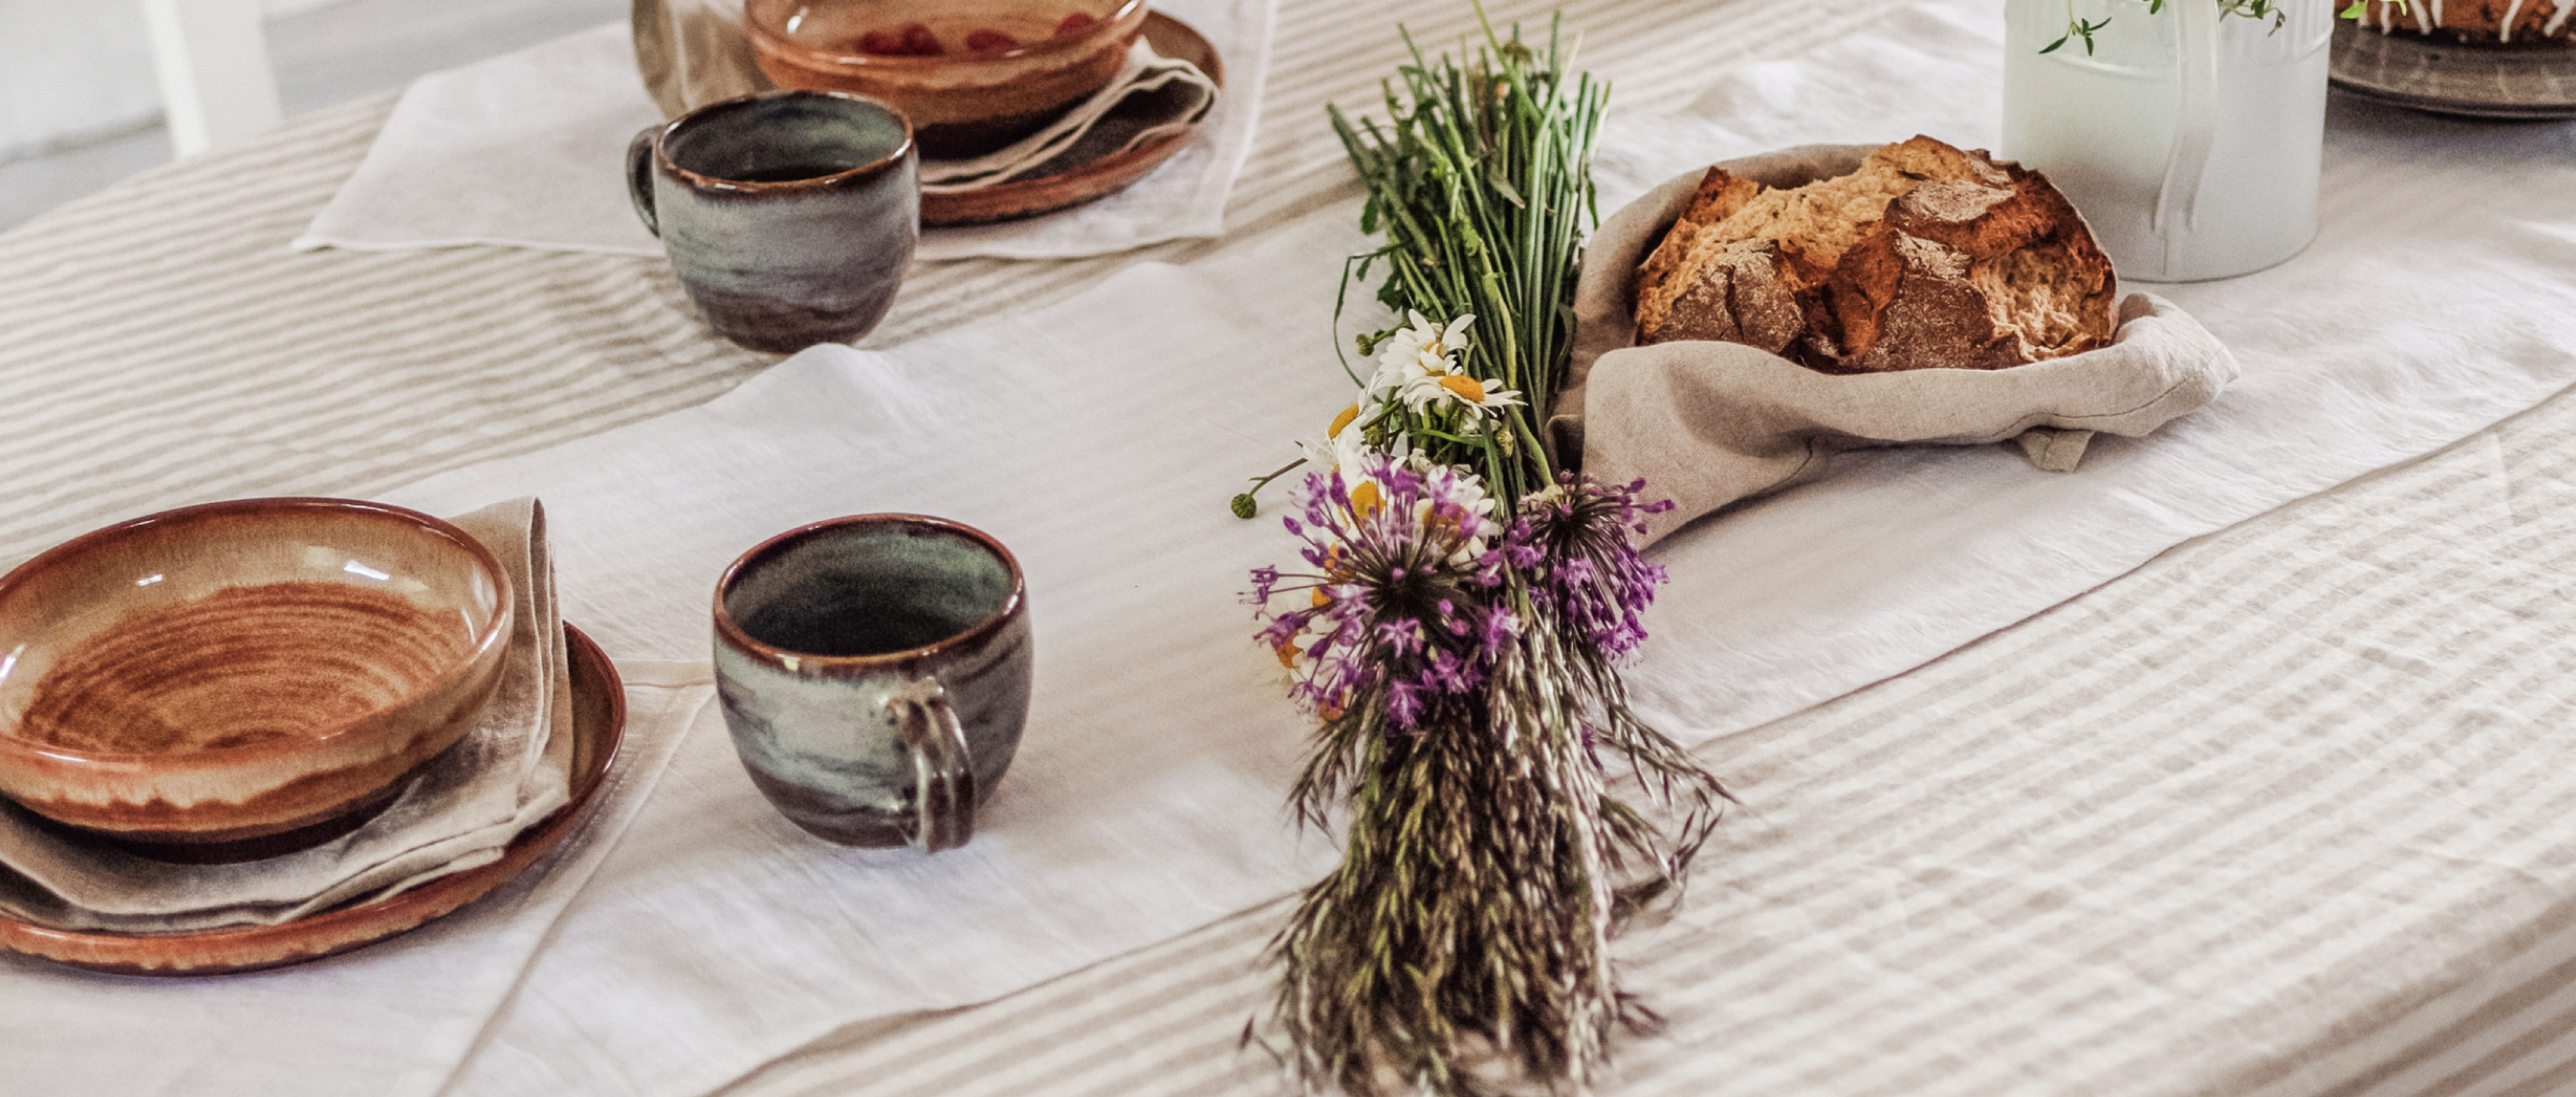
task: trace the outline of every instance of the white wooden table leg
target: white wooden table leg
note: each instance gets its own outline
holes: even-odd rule
[[[248,137],[279,124],[283,114],[267,54],[260,0],[142,0],[175,151],[182,158]]]

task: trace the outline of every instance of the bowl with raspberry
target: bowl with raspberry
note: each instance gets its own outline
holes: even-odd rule
[[[1146,0],[745,0],[745,28],[761,71],[782,87],[855,92],[886,102],[911,118],[923,155],[939,159],[979,155],[1035,131],[1115,78],[1147,18]]]

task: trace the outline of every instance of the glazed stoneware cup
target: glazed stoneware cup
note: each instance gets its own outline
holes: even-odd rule
[[[274,848],[289,835],[323,835],[393,796],[406,776],[465,735],[500,679],[512,617],[511,583],[490,551],[447,522],[406,509],[362,501],[288,498],[223,502],[158,513],[87,534],[37,556],[0,579],[0,792],[43,817],[185,860],[229,860],[228,851]]]
[[[919,515],[875,514],[832,519],[782,534],[744,553],[721,577],[714,600],[714,662],[723,711],[740,758],[760,791],[785,817],[817,836],[842,844],[936,852],[965,844],[973,833],[976,810],[1006,771],[1018,745],[1029,705],[1032,651],[1023,577],[1012,555],[990,536],[961,524]]]
[[[742,347],[788,354],[819,343],[854,341],[872,330],[889,308],[913,255],[919,232],[918,156],[908,118],[882,102],[845,92],[783,91],[713,103],[638,134],[629,147],[628,180],[636,211],[662,242],[682,285],[714,330]]]

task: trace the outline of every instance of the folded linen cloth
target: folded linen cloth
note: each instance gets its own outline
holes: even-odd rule
[[[516,611],[501,683],[465,738],[430,762],[391,805],[357,830],[320,846],[273,858],[223,865],[177,865],[100,847],[40,826],[23,810],[0,800],[0,911],[22,920],[63,929],[141,933],[197,931],[228,926],[281,924],[355,899],[383,897],[496,860],[515,836],[569,801],[572,699],[542,507],[523,496],[451,520],[495,553],[513,580]]]
[[[775,86],[757,66],[752,48],[741,26],[743,15],[741,0],[634,0],[629,14],[634,62],[656,107],[665,118],[675,118],[700,105],[767,90]]]
[[[634,216],[621,168],[629,139],[666,116],[638,79],[638,49],[626,25],[606,25],[504,56],[423,77],[407,90],[359,168],[291,246],[391,252],[472,245],[660,256],[663,247]],[[1223,232],[1225,201],[1249,151],[1267,69],[1276,0],[1173,0],[1156,7],[1199,31],[1223,58],[1228,91],[1208,108],[1200,135],[1154,171],[1122,190],[1073,209],[1025,221],[927,230],[915,255],[927,261],[972,257],[1057,258],[1107,254],[1174,239],[1215,237]],[[698,43],[738,41],[739,6],[726,0],[671,0],[670,11],[703,9],[684,24],[693,58],[716,57],[684,73],[690,96],[714,96],[744,78]]]
[[[1675,508],[1647,519],[1650,541],[1735,501],[1783,488],[1818,473],[1831,450],[1895,444],[1972,445],[2014,440],[2029,463],[2046,471],[2073,472],[2095,430],[2135,437],[2208,402],[2240,373],[2228,349],[2177,305],[2151,294],[2133,294],[2123,301],[2112,347],[2001,370],[1931,369],[1856,375],[1826,375],[1748,345],[1688,340],[1636,346],[1633,314],[1636,267],[1686,207],[1703,173],[1696,169],[1673,178],[1617,212],[1603,224],[1589,245],[1576,296],[1577,330],[1568,381],[1551,409],[1550,438],[1561,455],[1580,455],[1584,472],[1615,483],[1644,478],[1653,494],[1674,500]],[[1775,187],[1793,187],[1855,171],[1872,145],[1803,146],[1721,164],[1732,173]]]
[[[1141,143],[1198,124],[1210,113],[1219,95],[1215,82],[1188,60],[1160,56],[1141,39],[1133,45],[1120,71],[1101,89],[1038,132],[984,156],[961,160],[923,160],[919,171],[925,194],[962,193],[1023,177],[1058,172],[1130,149]]]

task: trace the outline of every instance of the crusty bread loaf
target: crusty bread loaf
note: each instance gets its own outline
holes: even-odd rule
[[[2368,0],[2359,22],[2383,33],[2415,34],[2483,44],[2536,43],[2554,40],[2563,44],[2576,34],[2576,22],[2569,17],[2576,12],[2576,0],[2409,0],[2404,5],[2386,0]]]
[[[1792,189],[1772,189],[1712,167],[1680,219],[1639,268],[1636,310],[1640,343],[1715,339],[1756,346],[1826,372],[1854,373],[1926,368],[1999,369],[2105,346],[2112,335],[2115,282],[2110,264],[2075,210],[2040,174],[1920,136],[1873,151],[1854,173]]]

